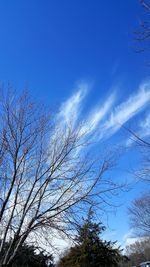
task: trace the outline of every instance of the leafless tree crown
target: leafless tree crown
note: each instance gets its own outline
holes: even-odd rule
[[[13,260],[20,246],[26,241],[36,240],[40,236],[44,237],[48,239],[47,235],[57,232],[67,234],[70,229],[72,221],[77,222],[77,212],[79,207],[83,208],[85,203],[94,203],[96,198],[95,195],[99,196],[99,201],[102,201],[102,192],[105,193],[114,189],[114,185],[104,182],[102,178],[103,174],[110,166],[109,161],[104,158],[98,165],[95,159],[91,160],[85,155],[84,151],[87,144],[87,140],[80,127],[73,128],[57,122],[53,115],[47,114],[43,108],[31,101],[27,93],[24,93],[20,96],[10,93],[2,99],[0,106],[0,234],[1,238],[0,243],[0,266],[8,266]],[[4,253],[5,242],[9,244],[8,250]],[[95,191],[96,184],[98,187]]]
[[[138,198],[133,201],[132,205],[129,210],[130,219],[130,223],[132,227],[136,232],[137,233],[143,236],[149,236],[150,238],[150,192],[147,192],[142,196]]]

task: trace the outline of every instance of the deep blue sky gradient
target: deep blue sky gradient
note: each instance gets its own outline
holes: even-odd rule
[[[113,85],[121,82],[125,91],[130,91],[148,73],[143,63],[143,57],[134,52],[135,45],[133,32],[137,29],[142,12],[137,0],[127,1],[120,0],[110,1],[95,0],[94,2],[90,0],[71,0],[41,1],[37,0],[27,1],[10,1],[0,2],[0,80],[13,82],[19,88],[28,85],[31,90],[47,101],[49,95],[50,97],[49,101],[60,101],[61,98],[66,98],[77,80],[84,79],[94,82],[93,99],[100,96],[104,93]]]

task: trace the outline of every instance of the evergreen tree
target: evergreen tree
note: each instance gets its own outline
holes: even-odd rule
[[[106,241],[102,241],[104,240],[100,239],[100,235],[105,229],[105,227],[100,223],[101,224],[93,223],[91,220],[91,214],[89,214],[88,218],[85,222],[80,228],[78,232],[78,237],[77,235],[76,240],[77,244],[69,250],[64,257],[61,258],[58,264],[58,267],[111,267],[115,267],[119,266],[119,262],[122,258],[120,249],[119,248],[115,248],[116,242]]]
[[[50,255],[47,255],[43,252],[42,251],[39,253],[36,252],[36,248],[34,246],[30,246],[26,244],[24,244],[19,248],[18,252],[15,257],[13,261],[9,266],[10,267],[54,267],[53,261],[53,257],[50,253]],[[5,254],[5,251],[7,251],[9,246],[8,242],[7,244],[6,242],[2,253]],[[1,254],[0,256],[2,257],[3,255]]]

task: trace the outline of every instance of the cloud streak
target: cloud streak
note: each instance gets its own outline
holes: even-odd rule
[[[80,83],[77,87],[75,93],[68,99],[64,102],[62,104],[60,107],[60,112],[59,110],[58,118],[60,118],[65,124],[74,126],[76,123],[79,117],[80,112],[81,104],[87,93],[89,89],[89,85],[86,83]]]
[[[141,112],[147,105],[150,101],[150,82],[146,82],[142,84],[137,92],[131,95],[124,101],[117,106],[113,107],[116,100],[116,94],[113,92],[106,100],[103,105],[92,108],[89,113],[85,118],[81,112],[81,106],[83,106],[83,101],[89,90],[89,84],[85,83],[80,84],[73,95],[61,105],[58,117],[68,126],[74,127],[78,125],[82,125],[80,130],[81,134],[85,134],[86,137],[90,136],[93,142],[93,137],[97,141],[104,139],[110,138],[114,134],[126,123],[131,119]],[[150,114],[146,119],[146,120],[141,123],[141,129],[145,130],[150,123]],[[83,119],[81,119],[81,114],[82,116]]]
[[[146,116],[145,120],[140,122],[140,128],[141,128],[140,132],[140,136],[142,137],[146,137],[150,135],[150,113]]]
[[[89,116],[85,119],[84,123],[81,129],[81,132],[87,134],[85,135],[89,135],[93,133],[99,126],[101,122],[102,121],[103,121],[108,113],[111,109],[113,104],[114,104],[115,99],[115,95],[116,94],[112,93],[105,102],[102,106],[98,107],[98,106],[91,111]]]
[[[128,121],[142,111],[150,101],[150,83],[145,83],[141,85],[139,91],[135,94],[131,96],[124,102],[119,105],[112,111],[108,120],[104,123],[103,128],[103,133],[111,135],[115,133]]]
[[[150,136],[150,114],[148,114],[145,118],[145,119],[140,121],[137,126],[136,135],[137,136],[141,138],[145,138],[149,136]],[[126,146],[131,146],[137,139],[136,137],[131,135],[126,141]]]

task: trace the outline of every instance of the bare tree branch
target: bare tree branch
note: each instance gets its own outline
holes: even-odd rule
[[[86,152],[86,150],[90,142],[87,137],[87,133],[81,133],[80,126],[75,128],[62,125],[60,121],[54,121],[44,108],[31,101],[26,92],[19,96],[9,93],[0,104],[0,169],[0,191],[1,195],[0,202],[0,231],[1,235],[0,250],[0,266],[7,266],[11,265],[17,253],[19,248],[26,240],[34,242],[31,238],[33,234],[58,231],[57,233],[69,235],[71,222],[76,221],[77,215],[76,213],[77,209],[84,209],[85,205],[94,205],[98,204],[100,199],[104,199],[104,194],[120,187],[110,181],[104,182],[104,174],[111,166],[110,159],[102,157],[98,160],[90,158]],[[6,242],[9,244],[7,252],[4,254],[4,246]]]

